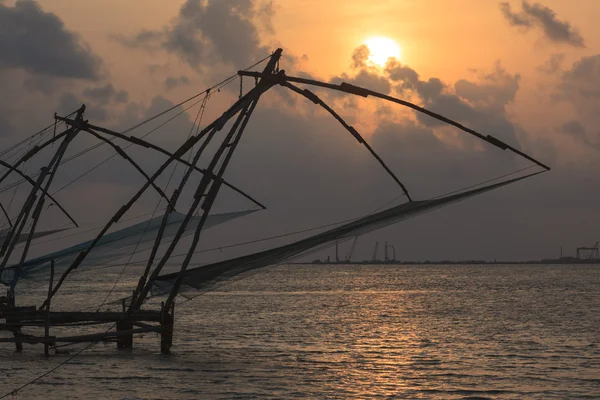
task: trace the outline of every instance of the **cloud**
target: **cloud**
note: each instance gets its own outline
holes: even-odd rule
[[[164,85],[167,90],[171,90],[179,86],[189,84],[190,82],[189,78],[183,75],[176,77],[169,77],[164,81]]]
[[[72,92],[65,92],[60,96],[58,100],[57,113],[60,115],[66,115],[71,113],[80,108],[86,102]],[[104,104],[94,103],[87,102],[86,107],[85,117],[91,121],[107,121],[109,114],[108,110]]]
[[[542,30],[545,38],[550,41],[556,43],[562,43],[577,47],[585,47],[584,40],[577,30],[569,22],[559,20],[555,12],[550,8],[539,3],[531,3],[526,0],[522,0],[522,10],[519,14],[512,11],[510,3],[506,2],[500,3],[499,7],[504,17],[511,26],[520,27],[527,29],[536,27]]]
[[[561,86],[564,92],[569,95],[579,95],[589,100],[600,99],[600,54],[582,58],[573,64],[572,68],[564,73],[561,79]]]
[[[421,80],[418,73],[410,67],[402,65],[398,60],[391,60],[386,65],[386,69],[385,70],[390,80],[394,82],[399,82],[396,88],[400,94],[404,93],[406,90],[415,91],[427,105],[432,99],[441,95],[444,88],[444,85],[439,78],[431,78],[426,81]]]
[[[565,56],[564,53],[556,53],[551,55],[549,59],[542,65],[538,67],[539,71],[549,74],[554,74],[562,70],[562,66],[564,61]]]
[[[76,34],[67,30],[59,17],[49,12],[44,12],[36,1],[30,0],[18,0],[12,7],[0,3],[0,68],[19,68],[30,72],[54,77],[87,79],[94,80],[100,76],[102,63],[99,57],[94,54],[88,45],[81,40]]]
[[[565,71],[560,75],[557,87],[553,94],[552,99],[565,102],[571,105],[576,115],[587,124],[600,127],[600,115],[597,110],[600,109],[600,54],[584,57],[572,64],[571,68]]]
[[[386,71],[390,80],[396,84],[395,88],[401,94],[412,92],[418,95],[423,105],[429,109],[466,125],[482,133],[491,135],[514,144],[519,148],[518,140],[519,128],[510,121],[506,113],[506,106],[513,101],[519,88],[520,74],[510,75],[502,67],[498,61],[491,73],[481,75],[476,82],[463,79],[458,80],[452,88],[444,84],[440,79],[433,77],[423,81],[415,70],[396,61],[387,64]],[[430,127],[441,127],[446,124],[418,112],[415,117],[423,124]]]
[[[473,82],[463,79],[458,80],[454,85],[456,94],[463,98],[487,108],[503,108],[513,101],[519,88],[520,76],[519,74],[512,75],[508,74],[498,60],[492,73],[481,75],[479,82]]]
[[[375,71],[371,71],[367,69],[361,69],[358,73],[352,76],[344,73],[339,76],[336,76],[330,79],[330,82],[336,84],[343,82],[349,83],[357,86],[366,87],[372,90],[386,94],[390,92],[391,88],[390,82],[383,76],[382,76]]]
[[[560,131],[567,136],[571,137],[574,141],[588,148],[598,151],[600,151],[600,132],[595,136],[591,140],[586,132],[586,130],[580,122],[576,120],[570,120],[561,126]]]
[[[589,144],[589,142],[586,135],[585,130],[581,124],[578,121],[572,120],[561,126],[561,131],[565,134],[572,137],[578,141],[583,142]]]
[[[370,51],[367,45],[363,44],[354,50],[352,55],[352,59],[351,68],[355,69],[359,69],[367,67],[367,61],[370,55]]]
[[[109,103],[110,101],[114,101],[120,103],[126,103],[129,97],[128,92],[124,90],[116,91],[112,84],[108,83],[106,85],[92,88],[88,88],[83,91],[83,95],[88,98],[96,101],[100,103],[105,104]]]
[[[187,0],[180,9],[179,15],[168,25],[159,30],[145,30],[131,37],[115,36],[123,45],[151,50],[162,49],[179,57],[193,68],[198,70],[219,62],[231,64],[238,68],[245,67],[268,54],[268,49],[261,45],[257,20],[266,32],[272,31],[271,19],[274,13],[272,2],[262,3],[252,0],[213,0],[207,1]]]
[[[209,247],[214,240],[220,244],[273,235],[301,228],[308,228],[365,214],[386,203],[400,194],[399,189],[373,158],[335,120],[308,101],[297,96],[293,110],[282,102],[267,98],[259,103],[225,178],[264,202],[269,210],[227,225],[202,239],[202,247]],[[587,168],[563,165],[556,174],[534,179],[470,201],[361,238],[357,258],[367,258],[375,240],[394,240],[401,259],[457,259],[469,257],[493,258],[502,246],[502,258],[533,258],[545,254],[546,248],[563,239],[561,225],[566,220],[595,207],[600,195],[579,176],[595,176],[593,165]],[[398,105],[380,106],[377,100],[358,99],[378,108],[367,117],[375,126],[371,132],[363,132],[367,140],[406,185],[415,199],[422,199],[488,179],[516,169],[518,163],[507,153],[410,111],[397,118]],[[482,132],[507,140],[512,145],[552,154],[554,147],[546,141],[538,140],[513,122],[506,108],[513,103],[521,83],[519,74],[506,72],[498,63],[486,73],[450,82],[434,77],[425,77],[409,66],[394,62],[384,71],[376,71],[361,64],[365,54],[357,51],[352,59],[356,68],[331,78],[335,83],[341,80],[397,96],[408,97]],[[92,222],[102,223],[143,181],[137,171],[116,157],[61,194],[68,209]],[[63,87],[60,106],[69,112],[86,102],[89,119],[118,131],[174,105],[160,95],[148,102],[129,99],[124,103],[118,103],[115,96],[122,91],[114,82],[103,82],[85,87]],[[192,126],[194,109],[152,134],[148,139],[171,150],[184,141]],[[105,146],[75,161],[57,177],[57,187],[115,152]],[[194,29],[194,36],[204,44],[199,59],[207,72],[222,71],[222,66],[208,60],[222,61],[220,53],[229,49],[215,49],[202,28]],[[164,47],[168,36],[180,22],[181,15],[161,31],[142,35],[153,50],[181,55]],[[165,159],[146,149],[131,149],[133,156],[150,173]],[[229,191],[220,192],[216,212],[244,208],[248,205]],[[39,92],[23,94],[25,101],[34,107],[50,103],[53,109],[59,94],[45,95]],[[224,91],[212,98],[209,110],[213,112],[236,98],[238,94]],[[179,71],[157,80],[167,86],[187,83]],[[192,16],[202,14],[211,3],[198,3],[198,9],[185,10]],[[556,187],[586,193],[579,197],[556,192]],[[0,113],[15,126],[8,108],[1,103]],[[155,127],[182,108],[178,109],[143,128]],[[153,211],[157,198],[151,196],[143,205]],[[170,187],[182,176],[183,168],[178,167]],[[577,229],[575,237],[591,234],[591,229]],[[343,110],[353,119],[362,110]],[[332,100],[340,103],[354,97],[343,95]],[[172,170],[168,169],[160,184],[165,184]],[[253,13],[242,8],[234,12],[249,15]],[[99,209],[90,216],[90,204]],[[182,196],[185,202],[192,196]],[[221,256],[232,255],[224,251]]]
[[[508,22],[513,26],[518,26],[530,27],[534,24],[529,17],[525,14],[519,14],[511,12],[511,5],[507,2],[502,2],[499,6],[503,15]]]

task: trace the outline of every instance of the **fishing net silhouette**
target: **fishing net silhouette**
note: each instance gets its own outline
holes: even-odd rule
[[[460,193],[438,198],[422,201],[412,201],[356,220],[326,231],[286,245],[236,258],[194,268],[183,273],[179,294],[187,298],[191,298],[216,288],[221,284],[233,278],[261,268],[282,263],[301,256],[320,246],[370,232],[466,199],[523,180],[538,173],[534,173]],[[158,296],[168,294],[172,289],[179,274],[172,273],[159,276],[153,281],[152,296]]]
[[[158,216],[105,235],[100,240],[77,269],[83,269],[100,265],[105,266],[114,261],[131,255],[133,248],[139,253],[151,248],[157,236],[163,216]],[[44,276],[48,273],[50,262],[54,259],[56,271],[61,272],[67,269],[81,252],[88,248],[91,241],[87,241],[25,262],[20,272],[19,279],[31,279]],[[221,224],[254,212],[251,210],[209,215],[202,229],[206,229]],[[186,215],[174,211],[169,217],[163,235],[165,241],[174,236]],[[193,231],[198,227],[201,217],[197,216],[191,219],[185,230],[187,232]],[[6,270],[7,274],[15,271],[14,267]],[[9,276],[2,277],[8,280]]]

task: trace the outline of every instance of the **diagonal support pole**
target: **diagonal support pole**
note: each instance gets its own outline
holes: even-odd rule
[[[195,195],[195,200],[188,214],[191,218],[192,213],[196,210],[202,199],[204,199],[203,204],[200,206],[203,211],[201,219],[195,230],[194,237],[181,267],[177,278],[165,303],[165,306],[168,310],[174,302],[176,296],[180,288],[183,276],[198,245],[202,229],[218,193],[220,188],[220,181],[214,181],[210,182],[205,178],[200,184]],[[244,110],[240,115],[235,125],[232,129],[232,133],[223,142],[219,150],[213,159],[209,168],[209,171],[216,167],[218,162],[222,160],[218,173],[221,178],[241,138],[248,121],[258,102],[258,97],[250,106],[248,110]],[[222,158],[224,152],[226,155]]]
[[[166,161],[157,170],[150,178],[134,195],[129,201],[118,210],[85,250],[81,252],[78,256],[62,275],[53,289],[50,297],[54,296],[69,275],[73,271],[82,263],[89,253],[114,223],[118,222],[121,218],[139,199],[148,188],[165,170],[172,162],[179,158],[192,149],[195,144],[203,138],[206,134],[214,129],[221,130],[227,122],[227,121],[238,113],[253,101],[254,97],[263,93],[276,84],[273,80],[269,85],[254,88],[236,102],[217,119],[207,126],[200,132],[196,135],[191,137]],[[46,306],[48,299],[42,304],[42,308]]]
[[[172,153],[160,147],[142,139],[132,136],[128,136],[118,132],[105,128],[93,125],[86,122],[74,126],[77,126],[82,130],[94,134],[94,131],[98,132],[102,132],[116,137],[138,146],[155,150],[169,157],[173,156]],[[248,199],[262,209],[266,209],[266,206],[245,192],[224,180],[223,184]],[[175,160],[189,167],[191,166],[191,163],[180,157],[176,157]],[[69,124],[76,124],[76,121],[62,117],[58,117],[56,118]],[[194,170],[199,172],[205,174],[207,170],[194,166]]]
[[[8,214],[6,210],[2,204],[3,203],[0,203],[0,207],[4,215],[7,220],[8,225],[9,223],[10,228],[13,228],[13,225]]]
[[[315,94],[307,89],[303,90],[287,82],[283,81],[280,84],[303,96],[314,103],[321,106],[333,116],[345,129],[349,131],[358,142],[364,145],[371,154],[381,165],[400,187],[409,200],[412,201],[411,197],[408,192],[405,186],[396,176],[381,158],[355,129],[355,128],[349,125],[343,120],[339,114],[338,114]]]
[[[37,183],[29,176],[15,166],[9,164],[4,161],[0,160],[0,165],[5,167],[16,173],[33,186]],[[54,197],[54,196],[47,192],[42,190],[42,193],[51,200],[76,227],[80,227],[75,220],[66,210]],[[62,133],[60,137],[65,137]]]
[[[20,261],[11,282],[9,293],[14,299],[14,290],[33,238],[35,234],[36,227],[43,208],[45,198],[42,196],[38,199],[37,190],[47,193],[62,159],[70,143],[80,131],[75,128],[71,128],[67,130],[63,140],[47,166],[43,168],[22,209],[13,228],[3,244],[1,252],[4,257],[0,265],[0,271],[5,268],[18,240],[20,235],[24,228],[28,217],[34,205],[37,205],[33,212],[33,222],[23,250],[21,254]],[[77,119],[81,121],[86,106],[82,106],[77,113]],[[46,182],[42,189],[45,180]]]
[[[118,154],[132,165],[133,165],[135,169],[142,174],[147,181],[150,181],[150,178],[146,172],[119,146],[115,144],[110,140],[105,138],[101,135],[97,133],[92,130],[83,130],[95,136],[98,139],[106,143],[114,149]],[[167,201],[173,208],[175,206],[170,204],[170,200],[163,191],[153,180],[150,185],[157,191],[157,193]]]
[[[153,271],[148,283],[139,281],[141,285],[145,285],[136,299],[132,299],[132,306],[134,305],[133,300],[137,300],[134,307],[140,308],[151,288],[152,282],[160,273],[177,245],[182,236],[202,197],[197,195],[197,190],[194,201],[180,225],[178,230],[165,253]],[[213,158],[213,160],[207,169],[209,173],[204,175],[198,187],[205,187],[211,181],[216,183],[218,181],[207,178],[212,175],[212,172],[216,164],[215,160],[223,153],[224,145],[222,144]],[[144,276],[147,275],[154,261],[155,256],[162,239],[162,234],[157,236],[152,252],[152,255],[148,262]],[[192,164],[195,166],[206,147],[212,139],[216,131],[212,131],[195,155]],[[238,127],[247,109],[247,107],[241,111],[239,115],[223,143],[228,142],[234,134]],[[178,196],[184,188],[193,168],[189,167],[182,179],[177,190],[175,191],[174,196]],[[168,218],[168,214],[165,213],[161,225],[161,231],[164,230],[164,226]]]
[[[508,150],[532,162],[548,171],[550,167],[525,153],[490,135],[484,135],[457,122],[444,116],[412,103],[384,94],[343,82],[338,85],[305,78],[295,77],[284,75],[283,81],[317,86],[363,97],[371,96],[395,103],[407,107],[457,128],[476,137],[489,143],[490,144],[503,150]],[[237,75],[259,78],[264,77],[264,73],[240,70]]]
[[[279,49],[273,53],[263,72],[269,76],[259,81],[255,89],[262,88],[262,90],[253,100],[250,105],[245,108],[236,121],[230,132],[215,154],[207,170],[211,172],[221,162],[217,175],[221,179],[240,140],[250,118],[259,100],[260,95],[269,89],[275,84],[278,83],[282,73],[274,73],[283,49]],[[193,240],[191,244],[169,295],[165,303],[165,308],[169,309],[174,303],[175,298],[178,293],[185,272],[190,262],[198,243],[203,226],[209,214],[220,188],[220,180],[210,182],[205,175],[199,185],[194,197],[194,203],[190,209],[186,218],[189,219],[198,206],[201,200],[205,199],[201,207],[203,211],[201,219],[195,231]],[[180,227],[178,233],[180,237],[187,223],[184,221]],[[164,264],[170,255],[170,253],[161,259],[161,264]],[[149,281],[149,286],[153,283]]]

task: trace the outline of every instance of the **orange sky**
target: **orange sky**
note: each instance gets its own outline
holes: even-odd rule
[[[544,129],[548,118],[541,118],[547,111],[547,104],[541,104],[539,88],[548,79],[536,69],[554,53],[565,52],[566,65],[600,48],[600,28],[588,15],[600,15],[600,2],[593,0],[579,0],[575,3],[558,0],[543,1],[545,5],[553,9],[562,20],[567,20],[577,28],[585,38],[587,48],[575,49],[546,42],[539,31],[523,34],[503,19],[496,1],[465,0],[448,1],[444,0],[353,1],[287,0],[274,2],[273,34],[263,33],[263,42],[274,46],[278,43],[296,55],[308,55],[308,61],[302,65],[307,71],[325,78],[348,70],[351,52],[369,36],[386,36],[398,42],[402,49],[402,62],[417,70],[425,78],[435,76],[448,83],[464,78],[477,78],[472,69],[483,71],[490,70],[498,59],[509,73],[522,75],[521,86],[516,103],[515,118],[532,128]],[[159,29],[177,16],[181,2],[156,0],[112,0],[92,1],[54,0],[43,4],[46,10],[54,12],[61,16],[69,28],[81,34],[104,59],[112,80],[134,95],[148,100],[161,91],[160,85],[152,85],[144,68],[154,61],[154,57],[124,48],[110,38],[111,33],[132,34],[142,29]],[[173,57],[163,57],[172,72],[188,69]],[[192,93],[195,88],[185,93],[172,93],[176,96]],[[513,0],[512,5],[516,9],[521,5]]]
[[[442,104],[450,119],[471,106],[471,114],[462,116],[465,124],[479,124],[482,130],[496,130],[527,151],[558,168],[545,188],[554,194],[555,188],[568,184],[585,168],[591,178],[596,175],[600,136],[596,137],[600,122],[590,113],[575,112],[586,96],[578,96],[586,81],[579,78],[566,101],[558,101],[554,96],[565,74],[575,62],[600,53],[600,28],[590,16],[600,15],[600,2],[596,0],[561,1],[557,0],[510,0],[512,12],[520,14],[524,3],[535,7],[539,2],[554,13],[554,22],[574,29],[585,39],[584,47],[553,40],[538,22],[528,30],[510,25],[500,8],[500,0],[413,0],[366,1],[273,0],[272,30],[255,21],[263,45],[271,49],[282,46],[287,54],[307,58],[295,66],[282,62],[281,68],[306,72],[324,81],[345,74],[343,80],[352,80],[359,71],[351,68],[352,52],[371,36],[384,36],[396,41],[402,49],[401,63],[419,73],[420,84],[437,77],[445,84],[443,93],[461,104]],[[54,85],[54,91],[30,90],[13,100],[0,103],[11,127],[37,122],[21,109],[32,110],[49,120],[65,94],[79,104],[86,101],[91,115],[95,108],[108,116],[99,124],[130,123],[133,115],[140,118],[157,95],[176,103],[201,91],[246,65],[223,64],[196,69],[182,55],[158,45],[155,51],[124,46],[114,36],[131,38],[142,30],[161,32],[172,27],[185,0],[48,0],[38,2],[43,11],[55,14],[68,31],[77,33],[89,46],[90,52],[102,59],[103,75],[86,79],[39,74],[41,79]],[[347,107],[346,98],[328,98],[340,113],[367,135],[391,120],[405,123],[406,135],[396,129],[397,147],[386,159],[399,162],[403,159],[394,155],[422,142],[406,143],[418,117],[399,107],[373,115],[379,104],[368,98],[369,106]],[[311,110],[312,105],[303,103],[287,115],[291,120],[299,115],[312,117],[293,121],[308,131],[320,129],[328,136],[331,132]],[[28,78],[37,72],[32,65],[24,65],[21,71],[8,64],[5,68],[8,83],[14,83],[14,93],[21,91]],[[116,92],[127,91],[127,101],[95,102],[84,92],[104,87],[112,84]],[[213,117],[237,96],[234,90],[225,92],[210,104],[207,119]],[[448,142],[459,133],[429,126],[420,120],[423,138],[430,132]],[[562,68],[551,74],[541,71],[540,67],[556,53],[565,54]],[[559,131],[570,119],[580,121],[587,131],[578,136]],[[511,97],[491,106],[477,104],[477,95],[505,98],[507,91]],[[426,99],[415,94],[413,89],[391,91],[400,97],[423,103]],[[165,84],[166,78],[185,76],[189,81],[171,90]],[[297,104],[275,103],[267,98],[261,105],[264,111],[277,111],[264,106],[294,108]],[[426,152],[428,145],[414,152],[416,163],[439,154]],[[458,95],[455,83],[462,80],[474,97]],[[564,218],[570,220],[580,205],[574,200]],[[546,221],[556,216],[551,209],[538,220]],[[204,27],[197,27],[191,35],[205,35]],[[505,80],[496,86],[485,76]],[[513,101],[510,85],[519,84]],[[16,0],[5,0],[1,6],[12,6]],[[591,187],[587,182],[577,187],[578,191]],[[379,140],[393,140],[391,136],[381,134]],[[129,106],[136,109],[128,115],[123,110]],[[386,84],[400,86],[403,82],[397,80]],[[315,148],[320,148],[322,138],[317,138]],[[254,4],[266,4],[265,0],[254,0]],[[226,36],[228,32],[221,28],[218,34]],[[405,171],[401,162],[396,168],[401,172]],[[555,241],[564,240],[558,233]],[[600,85],[599,74],[594,84]],[[308,120],[315,125],[303,125]]]
[[[311,69],[326,74],[337,73],[347,67],[349,53],[367,37],[374,35],[387,36],[401,43],[404,56],[402,61],[425,73],[454,80],[470,68],[490,65],[498,58],[509,68],[529,70],[538,65],[547,55],[562,49],[540,41],[537,34],[525,36],[508,26],[502,17],[496,1],[462,0],[451,1],[441,0],[420,1],[410,0],[384,1],[353,1],[288,0],[273,2],[276,13],[273,20],[275,35],[265,38],[267,42],[275,39],[298,54],[308,54]],[[156,0],[111,0],[78,2],[71,0],[54,0],[43,4],[46,10],[55,12],[62,17],[68,26],[82,34],[95,48],[107,45],[108,35],[118,32],[132,33],[140,29],[157,29],[177,15],[181,2]],[[588,15],[600,15],[600,3],[594,0],[579,0],[575,3],[558,0],[548,0],[543,3],[553,9],[560,17],[573,23],[584,34],[589,51],[598,48],[600,28]]]

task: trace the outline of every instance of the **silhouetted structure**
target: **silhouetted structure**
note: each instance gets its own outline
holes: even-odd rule
[[[8,296],[0,307],[0,319],[6,320],[0,327],[13,332],[13,337],[0,340],[15,343],[19,351],[24,343],[43,344],[47,347],[62,343],[115,341],[118,348],[132,348],[134,333],[156,332],[161,334],[161,352],[168,353],[172,345],[175,297],[184,290],[208,290],[223,281],[249,271],[290,260],[321,246],[336,244],[336,263],[339,259],[337,243],[439,208],[522,180],[548,170],[547,166],[493,136],[481,134],[445,117],[404,100],[346,83],[334,84],[288,76],[278,66],[283,49],[278,49],[263,61],[268,61],[262,72],[238,71],[240,79],[240,97],[221,116],[201,129],[199,123],[196,131],[173,153],[139,138],[90,124],[83,116],[85,107],[68,116],[55,116],[55,123],[66,123],[66,129],[28,151],[13,164],[1,162],[8,170],[0,181],[13,172],[26,177],[18,167],[43,149],[56,142],[61,141],[51,160],[40,172],[35,181],[29,177],[25,178],[33,187],[12,224],[1,249],[0,278],[8,288]],[[276,85],[289,89],[318,105],[334,117],[375,159],[399,187],[408,202],[346,222],[328,230],[288,244],[239,257],[188,269],[218,194],[222,186],[228,186],[252,201],[262,209],[266,208],[248,195],[224,181],[223,177],[261,96]],[[477,185],[427,200],[413,201],[407,189],[360,134],[313,92],[299,88],[293,84],[311,85],[363,97],[370,96],[405,106],[455,127],[500,149],[510,151],[532,162],[544,170],[509,179],[504,176]],[[36,236],[36,228],[46,197],[60,206],[48,193],[67,148],[74,138],[84,131],[110,147],[144,177],[145,183],[126,203],[121,206],[93,239],[80,245],[77,255],[54,283],[55,259],[52,255],[33,260],[27,260],[30,243]],[[51,301],[68,277],[85,263],[93,249],[101,246],[109,231],[138,201],[150,187],[167,203],[163,216],[157,217],[150,255],[132,295],[120,301],[120,311],[70,312],[51,311]],[[48,295],[41,306],[16,307],[15,287],[19,281],[49,268],[50,272]],[[157,151],[168,157],[153,174],[147,174],[113,139],[118,139],[134,145]],[[92,334],[55,337],[49,334],[53,325],[113,323],[109,329]],[[175,162],[187,167],[175,190],[169,195],[155,182]],[[177,272],[163,274],[163,269],[187,230],[193,233],[191,243],[184,243],[185,250]],[[203,175],[194,187],[190,205],[181,214],[174,212],[180,196],[191,184],[189,178],[194,171]],[[160,309],[148,310],[142,308],[151,295],[165,297]],[[21,327],[45,327],[43,336],[26,335],[21,332]],[[252,77],[255,85],[244,94],[242,88],[242,77]],[[9,265],[9,255],[21,250],[18,264]],[[17,242],[28,226],[24,248],[16,250]],[[173,109],[204,94],[204,106],[212,88],[172,108]],[[181,216],[177,226],[169,231],[172,218],[177,215]],[[202,155],[208,160],[204,169],[197,166]],[[138,127],[165,113],[144,120]],[[166,248],[164,254],[158,255],[160,245]],[[384,261],[389,261],[387,242]],[[377,259],[377,242],[373,254],[373,260]],[[61,207],[65,214],[76,225],[74,219]]]
[[[589,260],[592,259],[596,259],[596,260],[600,259],[599,248],[599,244],[597,241],[593,247],[578,247],[577,250],[577,256],[576,254],[577,259],[585,259]]]

